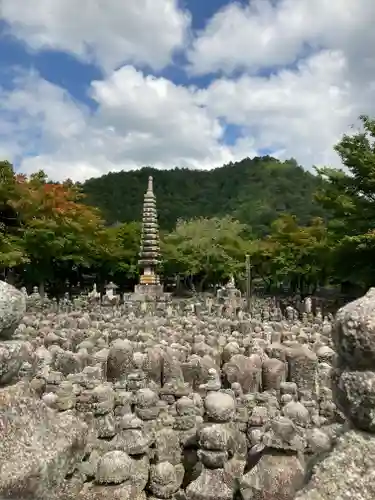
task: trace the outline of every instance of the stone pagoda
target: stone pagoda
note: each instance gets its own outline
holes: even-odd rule
[[[144,197],[142,224],[142,228],[141,243],[138,263],[141,270],[140,282],[135,288],[135,295],[141,299],[152,298],[160,298],[163,294],[163,287],[160,283],[160,279],[157,273],[157,267],[160,262],[159,228],[157,219],[156,198],[153,191],[153,178],[150,176],[148,180],[148,187]]]

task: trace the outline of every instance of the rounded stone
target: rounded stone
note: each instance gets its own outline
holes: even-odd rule
[[[174,467],[170,462],[165,461],[158,464],[151,468],[151,483],[156,483],[160,485],[165,485],[173,483],[176,481],[176,472]]]
[[[165,461],[151,467],[150,474],[149,488],[150,492],[154,494],[156,498],[164,499],[171,498],[178,489],[181,482],[182,482],[184,469],[181,465],[174,466],[170,463]]]
[[[15,330],[20,322],[26,311],[26,299],[24,294],[11,285],[3,281],[0,281],[0,339],[4,340],[11,338]]]
[[[234,416],[235,412],[235,401],[229,394],[217,392],[213,392],[208,394],[205,400],[204,405],[207,417],[212,421],[219,422],[227,422],[231,420]]]
[[[286,438],[294,435],[296,431],[295,427],[292,421],[288,418],[284,416],[280,416],[272,420],[271,425],[272,431],[278,436],[283,437],[281,438]]]
[[[200,446],[204,449],[214,451],[219,451],[226,450],[229,437],[226,428],[219,424],[220,425],[212,425],[205,427],[200,431],[199,438]]]
[[[138,407],[143,408],[149,408],[157,404],[158,400],[158,396],[155,392],[148,388],[143,388],[145,389],[139,389],[136,394],[136,403]]]
[[[307,442],[310,449],[312,453],[317,453],[326,452],[330,450],[332,445],[331,439],[329,435],[319,429],[314,428],[310,430],[307,434]]]
[[[371,288],[364,296],[346,305],[338,311],[335,326],[332,333],[332,337],[336,351],[339,357],[340,364],[351,370],[373,370],[375,365],[375,288]]]
[[[293,396],[290,394],[283,394],[281,397],[281,402],[284,406],[285,405],[293,401]]]
[[[251,445],[254,446],[260,444],[261,444],[264,433],[264,432],[262,429],[258,428],[253,429],[249,428],[248,431],[248,438]]]
[[[102,456],[99,460],[97,465],[96,482],[100,484],[119,484],[129,479],[131,476],[132,461],[126,452],[118,451],[111,451]]]
[[[294,382],[282,382],[280,385],[280,390],[282,394],[297,394],[298,388],[296,383]]]
[[[134,414],[130,413],[122,416],[121,420],[119,422],[119,427],[126,430],[129,429],[136,429],[138,430],[143,428],[143,422]]]
[[[321,346],[317,351],[316,353],[320,362],[322,362],[326,361],[331,362],[335,354],[335,351],[328,346]]]
[[[210,469],[214,469],[223,468],[228,460],[228,452],[224,450],[220,451],[213,451],[202,449],[198,451],[198,456],[200,460],[205,467]]]
[[[309,413],[306,407],[302,403],[293,401],[286,404],[283,408],[283,414],[288,418],[298,425],[305,426],[309,421]]]
[[[262,427],[269,419],[269,412],[267,407],[265,406],[255,406],[253,409],[251,414],[249,418],[249,425],[251,426],[258,427]]]
[[[375,373],[371,371],[345,371],[340,374],[337,385],[334,390],[335,396],[335,400],[338,406],[349,420],[359,429],[368,432],[375,433]]]
[[[186,415],[194,415],[196,414],[196,410],[195,405],[193,400],[185,396],[183,396],[183,397],[177,400],[176,403],[176,410],[177,414],[181,416]]]
[[[56,394],[54,393],[44,393],[42,397],[42,401],[43,401],[45,405],[51,408],[55,408],[56,403],[58,398]]]

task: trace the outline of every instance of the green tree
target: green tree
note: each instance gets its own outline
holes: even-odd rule
[[[102,267],[102,275],[106,274],[112,276],[117,282],[132,281],[136,280],[139,274],[138,263],[140,245],[141,231],[141,224],[137,222],[132,222],[128,223],[118,224],[106,229],[107,237],[109,242],[110,254],[109,258],[104,259],[100,259]]]
[[[22,248],[19,231],[20,223],[18,213],[12,205],[17,198],[17,179],[14,172],[13,167],[9,162],[3,161],[0,164],[0,268],[4,271],[27,261],[27,258]]]
[[[375,239],[375,120],[365,116],[360,116],[361,128],[351,135],[345,134],[341,140],[334,148],[340,157],[344,168],[322,168],[317,170],[324,182],[316,196],[320,204],[333,215],[329,226],[335,246],[335,274],[342,281],[350,281],[367,287],[375,283],[375,265],[374,261]]]
[[[0,227],[0,269],[14,268],[22,263],[27,263],[27,258],[24,252],[19,238],[6,234],[6,229],[2,224]]]
[[[164,260],[164,272],[169,275],[177,275],[183,277],[189,285],[196,284],[199,290],[210,284],[216,284],[227,279],[232,275],[237,275],[243,271],[245,256],[249,247],[246,231],[248,227],[229,217],[223,218],[202,218],[185,221],[180,220],[177,224],[175,230],[166,235],[162,243],[162,253]]]
[[[329,237],[327,228],[322,219],[318,218],[313,219],[309,225],[299,227],[296,216],[285,214],[272,223],[270,234],[261,240],[254,242],[251,253],[254,271],[266,284],[268,288],[279,286],[287,281],[291,289],[303,291],[308,287],[314,287],[327,281],[330,271]]]

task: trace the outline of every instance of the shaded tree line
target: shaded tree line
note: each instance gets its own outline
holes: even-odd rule
[[[293,161],[283,163],[269,157],[250,159],[209,172],[181,170],[157,171],[147,168],[135,172],[112,174],[79,185],[71,182],[57,183],[48,180],[42,171],[28,177],[17,174],[9,162],[0,162],[0,268],[5,278],[27,285],[38,284],[43,291],[45,285],[56,292],[63,289],[66,279],[71,283],[83,282],[87,276],[101,284],[112,279],[123,288],[131,289],[139,277],[137,264],[141,227],[140,223],[134,220],[140,213],[147,177],[151,172],[156,178],[156,192],[160,214],[163,263],[161,273],[164,277],[201,290],[226,281],[232,274],[240,285],[245,279],[245,257],[250,254],[253,284],[270,291],[286,287],[291,291],[310,293],[320,286],[335,285],[367,288],[375,282],[375,120],[361,116],[361,129],[343,137],[335,148],[341,159],[343,168],[322,167],[313,175],[304,171]]]
[[[293,160],[283,162],[268,156],[251,159],[247,158],[239,162],[230,164],[209,171],[184,169],[158,170],[147,167],[136,171],[111,173],[98,178],[88,180],[81,186],[88,204],[100,208],[104,217],[108,223],[131,222],[141,214],[143,197],[149,174],[154,177],[154,188],[157,199],[159,222],[162,229],[169,231],[173,230],[178,219],[188,220],[199,218],[220,218],[229,216],[251,227],[254,234],[261,235],[268,233],[270,224],[280,215],[285,212],[295,214],[299,223],[306,224],[313,217],[327,217],[327,212],[312,196],[322,183],[320,178],[304,170]]]

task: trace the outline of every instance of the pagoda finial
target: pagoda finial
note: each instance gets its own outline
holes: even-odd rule
[[[150,176],[148,178],[148,186],[147,191],[153,193],[153,178],[154,177]]]

